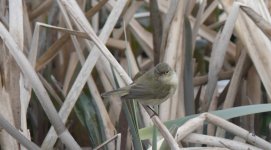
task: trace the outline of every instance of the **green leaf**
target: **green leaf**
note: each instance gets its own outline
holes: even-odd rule
[[[230,119],[243,116],[254,114],[258,113],[269,112],[271,111],[271,104],[257,104],[255,105],[241,106],[227,109],[210,112],[208,113],[211,113],[227,120]],[[200,114],[194,114],[196,115],[192,115],[181,118],[176,120],[168,121],[164,123],[167,127],[167,128],[171,128],[173,125],[180,126],[190,119],[198,116]],[[143,140],[150,139],[152,136],[153,127],[151,126],[149,127],[143,128],[139,130],[139,135],[142,141]]]
[[[132,117],[127,105],[126,101],[124,102],[123,103],[123,108],[122,108],[125,114],[125,116],[127,120],[130,130],[132,137],[134,148],[138,150],[142,150],[143,149],[142,147],[142,143],[141,143],[138,131],[137,125],[134,124],[133,117]]]
[[[193,90],[194,92],[193,83],[193,76],[192,57],[192,33],[191,26],[189,20],[187,16],[185,16],[184,19],[184,48],[185,52],[184,71],[184,93],[185,107],[185,111],[187,115],[193,114],[195,113],[194,96]]]
[[[136,117],[137,112],[138,108],[138,107],[134,105],[138,102],[134,102],[133,100],[123,100],[122,98],[123,103],[122,104],[122,111],[124,111],[124,114],[129,126],[134,148],[138,150],[142,150],[142,143],[141,143],[138,131],[138,123]],[[114,80],[115,82],[117,87],[119,87],[116,76],[113,70],[114,69],[112,69]],[[112,65],[111,68],[113,68]]]
[[[101,123],[98,118],[97,113],[95,110],[95,108],[92,102],[92,97],[89,97],[84,94],[81,94],[78,101],[77,102],[74,109],[77,117],[82,125],[87,128],[91,144],[94,146],[99,146],[97,145],[101,144],[102,139],[100,138],[102,137],[100,131]]]
[[[170,147],[166,141],[167,140],[164,140],[159,150],[169,150],[170,148]],[[173,138],[176,134],[178,127],[175,125],[173,125],[169,130],[170,132],[173,136]]]

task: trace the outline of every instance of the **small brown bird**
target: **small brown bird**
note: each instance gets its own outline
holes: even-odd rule
[[[159,63],[153,68],[148,71],[141,76],[136,79],[133,83],[125,87],[110,91],[102,94],[103,97],[107,97],[113,95],[118,95],[122,97],[120,98],[127,99],[134,99],[140,102],[141,104],[146,105],[156,105],[160,104],[165,101],[175,93],[178,82],[178,79],[176,74],[174,71],[168,64],[164,63]]]

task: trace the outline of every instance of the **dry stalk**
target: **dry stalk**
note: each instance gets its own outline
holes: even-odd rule
[[[100,149],[109,143],[116,139],[118,141],[122,140],[121,139],[121,134],[119,134],[121,133],[117,134],[103,143],[100,145],[94,148],[93,150],[97,150]],[[117,147],[120,146],[120,143],[118,142],[119,143],[116,147],[117,150],[121,149]]]
[[[271,96],[271,80],[269,76],[270,76],[271,68],[271,61],[269,57],[271,54],[271,50],[270,52],[271,46],[270,41],[251,19],[241,11],[236,23],[235,28],[238,37],[244,45],[246,48],[251,59],[257,70],[268,95]],[[270,20],[270,15],[266,15],[268,14],[266,6],[261,3],[261,1],[243,1],[239,1],[242,2],[252,8],[257,12],[261,12],[260,14],[266,18],[264,19]],[[229,5],[223,1],[221,1],[224,5],[225,3],[225,8],[228,13],[229,10]]]
[[[27,137],[29,137],[26,123],[25,110],[27,110],[27,106],[23,105],[24,101],[29,98],[29,96],[25,96],[22,94],[29,92],[23,86],[25,81],[19,68],[16,64],[16,63],[12,58],[10,64],[14,64],[14,66],[12,66],[12,65],[8,67],[10,71],[10,83],[9,81],[10,86],[7,86],[7,91],[9,92],[11,101],[12,112],[12,113],[14,117],[14,123],[15,127],[20,128],[22,128],[23,134]],[[24,44],[24,40],[23,19],[23,2],[21,1],[9,1],[9,25],[8,29],[10,34],[16,43],[17,43],[20,50],[23,50]],[[11,141],[9,142],[14,142],[15,145],[11,145],[10,149],[14,148],[15,149],[19,149],[18,145],[14,139],[10,139]],[[8,57],[6,57],[6,61],[8,61]],[[22,149],[26,149],[23,146]],[[18,86],[18,82],[19,84],[21,86]]]
[[[221,118],[211,114],[207,114],[206,117],[207,121],[208,121],[226,130],[227,131],[232,133],[238,136],[243,138],[250,143],[257,146],[258,147],[264,149],[269,149],[271,146],[271,144],[270,143],[255,135],[240,127],[232,123]]]
[[[205,144],[216,146],[220,146],[232,149],[238,149],[238,145],[241,149],[245,148],[243,146],[247,147],[248,148],[257,149],[261,148],[263,149],[267,149],[271,147],[271,144],[257,136],[252,134],[244,129],[228,121],[209,113],[204,113],[199,116],[188,121],[182,126],[178,129],[175,139],[178,141],[182,141],[184,138],[186,142]],[[242,143],[238,142],[238,144],[233,144],[236,142],[229,140],[223,139],[223,138],[207,136],[205,135],[200,135],[192,133],[194,131],[199,127],[202,126],[204,121],[207,121],[226,130],[227,131],[232,133],[244,139],[250,143],[257,146],[257,147]],[[195,136],[199,136],[199,138],[195,138]],[[209,141],[205,139],[210,138]],[[212,142],[214,140],[217,142]]]
[[[104,105],[101,98],[97,87],[91,75],[87,81],[88,86],[95,102],[98,107],[99,112],[101,115],[105,132],[106,136],[107,140],[108,139],[114,135],[115,130],[114,126],[111,121]],[[75,36],[71,36],[72,40],[75,46],[75,48],[81,64],[82,66],[85,62],[85,60],[82,49],[81,50],[80,45],[76,37]],[[63,13],[67,25],[69,29],[72,29],[72,26],[69,19],[67,14],[65,10],[61,4],[59,2],[59,5]],[[111,142],[109,146],[112,149],[114,149],[114,146]]]
[[[178,150],[179,148],[179,147],[175,140],[172,136],[171,134],[166,127],[161,121],[157,115],[153,112],[153,110],[146,106],[143,106],[149,115],[153,122],[156,127],[157,127],[161,134],[167,142],[172,150]]]
[[[227,148],[213,147],[190,147],[188,148],[182,148],[179,150],[231,150]]]
[[[178,128],[175,138],[176,141],[180,141],[185,137],[193,132],[197,129],[201,127],[206,119],[206,116],[205,115],[201,115],[195,118],[191,119],[185,123],[185,124]]]
[[[196,86],[198,86],[206,84],[208,81],[208,75],[203,75],[205,76],[198,76],[194,77],[193,81],[193,85]],[[218,80],[222,80],[229,79],[232,77],[233,73],[233,72],[234,71],[231,70],[227,71],[219,72],[218,76]]]
[[[32,86],[44,110],[52,124],[57,132],[58,135],[62,141],[65,145],[72,149],[80,149],[80,146],[77,144],[68,131],[65,127],[60,118],[57,114],[57,112],[52,103],[48,94],[45,89],[34,70],[29,62],[16,43],[12,38],[8,31],[5,28],[1,22],[0,23],[0,35],[2,39],[5,39],[5,43],[9,50],[9,51],[21,69],[26,79],[27,78],[28,79]]]
[[[70,37],[69,34],[64,34],[50,46],[42,56],[38,59],[37,64],[35,68],[38,72],[40,70],[47,64],[57,55],[60,50],[62,50],[61,48],[64,44],[69,42],[70,41]],[[101,9],[101,7],[109,0],[103,0],[94,7],[85,13],[85,14],[87,18],[91,18],[97,11]]]
[[[60,109],[59,114],[62,118],[62,119],[65,123],[74,105],[80,94],[83,87],[87,81],[92,70],[94,66],[100,55],[100,53],[97,47],[94,47],[90,53],[81,69],[65,100],[61,108]],[[101,38],[99,39],[98,38],[91,28],[88,22],[83,14],[81,10],[75,1],[71,2],[72,3],[65,1],[61,1],[63,5],[66,9],[70,15],[76,18],[78,23],[80,22],[80,26],[83,26],[85,31],[87,30],[87,33],[89,37],[93,37],[93,35],[96,39],[96,40],[101,40],[105,43],[108,38],[122,11],[125,5],[126,0],[119,0],[111,12],[111,13],[104,27],[101,32],[101,33],[99,37]],[[42,145],[42,148],[46,148],[49,149],[53,146],[56,141],[57,138],[55,132],[53,128],[51,128],[48,133]],[[106,53],[111,53],[107,49]],[[76,17],[72,15],[80,15]],[[108,54],[112,57],[114,57],[110,54]],[[100,43],[99,45],[104,45]],[[92,81],[94,80],[89,80]],[[92,83],[94,82],[89,82]]]
[[[222,35],[218,35],[218,41],[214,43],[214,45],[212,49],[210,64],[209,63],[208,81],[206,90],[204,98],[204,103],[202,107],[202,111],[208,111],[209,106],[213,96],[214,91],[216,87],[218,79],[218,74],[222,67],[227,48],[230,42],[230,38],[232,34],[234,27],[235,22],[237,19],[239,11],[239,5],[235,2],[228,17],[221,34]]]
[[[247,64],[249,64],[249,58],[247,52],[244,50],[242,50],[241,55],[239,58],[238,62],[235,68],[235,70],[232,77],[227,95],[225,99],[225,101],[223,105],[223,109],[229,108],[233,106],[236,95],[238,91],[238,88],[240,83],[245,70],[248,70],[245,68],[248,68]]]
[[[186,136],[183,140],[185,142],[201,144],[207,144],[209,146],[214,146],[218,147],[227,148],[233,150],[247,149],[252,150],[260,150],[260,148],[243,143],[232,140],[230,140],[222,138],[205,135],[193,133],[189,134],[191,135]]]
[[[3,128],[14,138],[21,144],[26,148],[30,150],[40,150],[40,148],[34,143],[29,140],[23,135],[12,125],[0,114],[0,126]],[[11,148],[10,146],[9,148]]]
[[[271,29],[270,24],[271,26],[270,22],[267,21],[260,15],[251,8],[246,6],[241,6],[241,8],[254,22],[263,32],[270,40],[271,38]]]
[[[86,20],[85,21],[82,13],[78,6],[74,1],[70,0],[71,1],[66,1],[62,0],[63,5],[66,7],[70,14],[79,24],[87,33],[93,40],[96,44],[97,46],[108,60],[114,67],[119,74],[126,83],[130,84],[131,82],[131,80],[126,73],[118,63],[112,55],[100,40],[93,31]],[[161,122],[157,116],[155,117],[154,117],[153,121],[160,123],[162,123]],[[169,133],[167,129],[163,130],[166,131]],[[175,140],[172,137],[173,141]],[[86,62],[85,65],[87,62],[86,60]]]
[[[31,21],[45,12],[47,12],[49,7],[52,5],[53,1],[54,0],[47,0],[42,3],[43,4],[38,5],[38,7],[33,10],[31,10],[33,11],[29,13],[29,18]]]

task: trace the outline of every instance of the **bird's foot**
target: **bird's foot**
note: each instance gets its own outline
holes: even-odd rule
[[[157,113],[151,106],[147,105],[147,107],[154,113],[150,114],[150,118],[151,118],[156,115],[157,116],[159,115]]]

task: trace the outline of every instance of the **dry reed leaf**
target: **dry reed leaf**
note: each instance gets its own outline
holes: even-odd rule
[[[201,24],[205,23],[203,22],[206,21],[207,17],[208,18],[218,5],[219,4],[218,0],[214,0],[211,4],[210,3],[207,9],[206,7],[206,9],[202,15],[200,19],[200,24]]]
[[[154,61],[153,59],[154,65],[156,65],[160,62],[160,58],[161,54],[160,52],[162,39],[163,26],[162,25],[162,17],[159,11],[158,4],[159,3],[155,0],[150,0],[149,8],[150,16],[150,27],[152,28],[153,46],[153,53]]]
[[[198,33],[198,35],[202,37],[212,43],[214,43],[217,35],[218,33],[216,31],[212,30],[206,26],[202,24],[201,23]],[[236,50],[235,52],[236,47],[234,43],[230,42],[228,47],[227,50],[227,56],[228,54],[233,61],[236,56]],[[190,16],[190,21],[192,26],[194,26],[195,19],[194,18]]]
[[[61,49],[59,48],[65,44],[63,43],[69,42],[67,41],[69,38],[68,34],[75,35],[82,38],[89,39],[89,38],[86,33],[72,30],[66,29],[67,28],[58,27],[46,24],[38,22],[36,25],[36,26],[40,26],[43,27],[48,28],[59,31],[66,33],[69,33],[64,35],[56,42],[40,57],[37,62],[36,70],[40,70],[40,69],[51,61],[58,53]]]
[[[91,25],[95,33],[98,33],[99,31],[99,21],[100,17],[98,16],[100,16],[100,12],[99,11],[90,19]],[[95,0],[91,2],[91,6],[94,6],[99,2]],[[84,8],[81,4],[80,6],[80,2],[77,1],[78,4],[83,11],[85,7]]]
[[[123,17],[123,22],[120,28],[118,29],[114,29],[113,36],[114,38],[119,39],[123,33],[124,32],[125,32],[127,27],[131,22],[132,18],[136,23],[137,21],[133,19],[134,14],[137,10],[143,3],[144,2],[133,2],[129,8],[127,10]],[[115,84],[114,78],[112,74],[110,65],[106,59],[102,56],[99,61],[102,63],[97,63],[96,67],[99,68],[103,68],[104,71],[111,82],[112,85],[116,85]],[[122,80],[118,80],[119,82],[119,86],[122,87],[126,85]],[[114,3],[108,3],[111,5],[109,5],[110,7],[109,8],[115,5]],[[110,102],[114,102],[112,101],[110,100]],[[104,67],[105,66],[107,67]]]
[[[39,72],[38,75],[41,81],[45,87],[52,96],[60,106],[63,104],[62,100],[61,99],[58,95],[54,89],[46,80]]]
[[[100,40],[94,32],[90,25],[88,23],[88,21],[87,21],[82,13],[82,11],[78,8],[76,3],[75,1],[71,1],[67,2],[66,1],[62,1],[69,12],[73,19],[75,19],[74,21],[78,26],[76,27],[80,28],[86,32],[91,38],[97,47],[98,48],[100,49],[103,54],[103,56],[107,58],[107,59],[119,73],[120,77],[125,81],[129,83],[131,83],[132,82],[128,75],[127,75],[123,69],[119,64],[114,57],[105,46],[103,43],[103,40],[107,38],[103,38],[108,34],[103,35],[102,33],[101,38],[102,40]],[[110,24],[111,28],[113,28],[112,24]],[[113,21],[108,19],[107,21]],[[106,39],[104,42],[105,43]],[[113,16],[112,14],[111,16]],[[110,18],[110,15],[109,16]]]
[[[188,99],[185,99],[188,93],[184,94],[185,93],[186,83],[184,80],[185,78],[185,73],[188,73],[183,69],[185,69],[186,61],[185,63],[186,58],[186,54],[189,50],[187,46],[184,42],[191,41],[184,30],[186,30],[186,26],[184,22],[185,17],[187,16],[190,10],[193,6],[191,2],[192,1],[184,1],[181,5],[179,1],[179,4],[178,9],[179,9],[177,13],[176,11],[176,16],[177,20],[174,19],[172,23],[171,29],[168,36],[167,43],[166,52],[164,57],[164,61],[170,64],[174,63],[176,72],[178,74],[179,80],[177,91],[173,96],[171,100],[171,106],[167,109],[171,110],[170,113],[169,119],[177,118],[185,116],[185,114],[189,108],[186,109],[186,103]],[[190,96],[193,97],[193,95],[191,90],[190,92]],[[192,78],[190,83],[189,81],[190,86],[192,86]],[[175,37],[176,32],[180,34]],[[170,34],[174,34],[173,35],[170,39]],[[176,26],[173,25],[174,21]],[[188,19],[187,22],[185,23],[188,23]]]
[[[241,124],[239,124],[239,126],[253,133],[257,133],[257,134],[261,132],[255,132],[255,119],[254,114],[251,115],[241,116],[239,120],[241,120],[239,121],[243,123]],[[240,105],[243,106],[249,105],[253,105],[253,104],[247,95],[247,82],[244,80],[242,80],[240,88],[240,92],[238,96],[239,96],[238,99],[240,99]]]
[[[106,4],[108,0],[101,0],[99,3],[92,7],[92,9],[91,9],[84,14],[88,17],[86,18],[90,18],[90,16],[94,16],[92,15],[97,13],[95,12],[97,12]]]
[[[15,138],[19,143],[23,145],[25,147],[20,147],[24,149],[26,149],[24,148],[31,149],[40,150],[40,148],[34,143],[29,140],[16,128],[12,125],[10,124],[8,120],[6,120],[0,113],[0,123],[1,127],[5,129],[8,133],[7,137],[3,137],[6,139],[4,140],[8,140],[10,134],[14,140]],[[13,146],[16,146],[18,148],[16,145],[8,145],[11,144],[18,144],[16,143],[8,143],[11,141],[5,141],[5,143],[1,143],[1,147],[3,147],[7,149],[14,148],[16,148]],[[3,94],[2,92],[1,94]]]
[[[127,47],[125,52],[128,63],[129,68],[131,69],[131,73],[132,77],[136,77],[134,76],[139,72],[139,68],[138,68],[136,60],[134,54],[133,55],[132,49],[129,43],[128,42],[126,43]],[[144,122],[144,125],[149,126],[147,125],[152,125],[152,123],[149,118],[148,113],[147,115],[146,111],[144,111],[142,106],[140,104],[139,107],[140,105],[140,109],[142,116],[142,118]]]
[[[93,150],[98,150],[105,146],[106,145],[114,140],[116,140],[116,149],[119,150],[120,148],[121,138],[121,134],[119,133],[115,135],[111,138],[104,142],[100,145],[94,148]]]
[[[246,96],[248,97],[245,98],[249,103],[254,104],[258,104],[262,103],[262,96],[261,81],[259,76],[254,66],[253,66],[248,70],[247,77],[247,83],[246,81],[247,86],[246,90],[247,95]],[[260,118],[255,115],[250,115],[250,120],[251,120],[250,124],[251,130],[255,132],[255,133],[259,133],[259,131],[262,127],[261,126],[258,122],[260,122]],[[255,130],[257,131],[254,131]]]
[[[101,97],[95,82],[94,81],[93,77],[90,75],[89,79],[87,79],[87,83],[91,94],[95,103],[96,104],[98,109],[97,110],[100,114],[102,121],[102,123],[104,127],[106,139],[110,139],[115,134],[115,130],[116,130],[110,119],[107,111]],[[72,41],[75,47],[77,55],[80,61],[80,62],[82,66],[85,62],[85,59],[83,54],[83,50],[80,47],[80,45],[76,37],[77,36],[72,36]],[[60,8],[62,11],[67,25],[69,29],[72,29],[72,25],[68,17],[68,15],[67,13],[61,4],[59,3]],[[114,149],[115,145],[113,143],[109,143],[108,146],[108,148]]]
[[[36,61],[37,57],[39,40],[40,27],[37,23],[34,30],[34,32],[33,36],[30,46],[30,51],[29,49],[28,59],[31,65],[34,66],[36,65]]]
[[[198,76],[194,77],[193,81],[193,85],[196,86],[204,85],[205,84],[208,82],[208,75],[203,75],[205,76]],[[230,79],[232,77],[233,73],[233,71],[231,70],[227,71],[222,71],[218,73],[218,80],[223,80]]]
[[[214,30],[224,25],[226,20],[226,18],[224,19],[222,19],[217,22],[214,23],[207,26],[209,29]]]
[[[68,36],[63,36],[58,40],[38,59],[37,63],[36,70],[40,70],[41,69],[53,59],[58,53],[61,49],[59,48],[62,46],[66,43],[67,43],[69,38],[68,34],[65,34]],[[64,28],[53,26],[47,24],[41,23],[37,23],[36,26],[40,26],[52,29],[59,31],[60,31],[74,35],[76,35],[82,38],[88,38],[85,33],[76,31],[70,30]]]
[[[22,1],[16,1],[18,2],[12,1],[10,1],[9,4],[9,31],[13,38],[16,42],[20,48],[22,51],[22,49],[24,45],[24,36],[23,19],[23,6]]]
[[[95,81],[91,75],[87,81],[87,84],[90,90],[91,95],[93,96],[93,101],[94,99],[97,106],[97,107],[103,122],[106,138],[107,139],[111,138],[115,133],[115,128],[110,118],[102,99],[97,87]],[[104,56],[100,57],[100,62],[95,64],[98,69],[101,65],[104,70],[110,68],[109,67],[109,64]],[[80,54],[82,50],[78,50],[79,45],[77,43],[76,50],[80,59],[79,59],[82,65],[85,61],[83,57],[84,57],[83,54]],[[113,143],[109,143],[107,147],[111,149],[114,149],[115,145]],[[86,44],[89,49],[93,48],[91,47],[93,46],[88,43],[86,43]],[[91,51],[95,51],[97,47],[94,47],[95,48]],[[111,27],[115,24],[112,24],[108,26],[112,26]],[[73,40],[73,41],[76,46],[74,39]],[[107,74],[110,73],[112,72],[107,72]],[[108,67],[106,69],[106,67],[103,66],[106,66]],[[101,33],[100,37],[102,35]],[[119,105],[120,107],[122,106],[120,105]],[[110,35],[109,33],[108,36]],[[105,26],[104,28],[106,28]],[[107,34],[106,32],[105,34]],[[107,36],[106,38],[108,38]],[[85,42],[87,42],[86,40]]]
[[[91,89],[91,94],[93,97],[101,115],[101,116],[103,123],[104,129],[103,129],[105,133],[106,137],[106,139],[109,139],[115,135],[116,130],[114,126],[109,117],[109,115],[106,109],[100,94],[100,92],[99,92],[94,79],[91,75],[88,80],[88,85]],[[115,147],[114,143],[109,143],[108,146],[109,149],[115,149]]]
[[[29,131],[27,127],[27,111],[31,96],[32,90],[31,84],[30,83],[26,78],[21,76],[20,81],[20,96],[22,101],[21,104],[21,127],[23,131],[23,134],[30,139],[31,139],[31,137]],[[39,26],[35,26],[34,33],[33,37],[34,37],[31,41],[30,46],[29,44],[30,48],[28,58],[29,61],[32,66],[35,66],[38,49],[39,33]],[[31,37],[32,39],[32,34]],[[31,30],[30,28],[29,30]]]
[[[110,105],[108,113],[113,124],[117,124],[115,123],[119,121],[119,115],[121,110],[122,104],[122,103],[119,97],[112,96],[109,100]],[[98,70],[99,77],[106,92],[107,91],[113,91],[111,90],[115,89],[111,84],[112,82],[114,80],[112,79],[111,83],[110,82],[105,72],[102,64],[98,63],[96,65],[97,72]],[[124,40],[123,43],[125,47],[125,43]]]
[[[76,21],[81,24],[80,25],[87,33],[91,35],[92,38],[99,41],[101,39],[103,42],[107,41],[107,40],[123,9],[125,5],[126,1],[127,0],[119,0],[111,12],[104,27],[101,32],[100,36],[100,39],[97,38],[95,34],[91,28],[88,22],[78,6],[75,1],[70,2],[64,1],[60,1],[64,4],[62,5],[69,8],[66,8],[66,9],[70,15],[77,19],[81,19]],[[60,109],[59,114],[62,118],[65,123],[77,99],[80,94],[82,89],[88,78],[91,71],[100,55],[100,52],[97,47],[94,47],[90,53],[84,64],[81,69],[64,102],[61,108]],[[53,128],[51,127],[42,145],[43,148],[51,148],[54,144],[57,138],[56,134]],[[106,51],[107,55],[109,54],[108,50]],[[80,15],[76,17],[72,15]],[[110,53],[111,57],[114,57],[111,55]],[[100,46],[102,45],[101,43]]]
[[[197,0],[188,0],[188,4],[186,6],[185,11],[185,15],[189,16],[189,14],[191,14],[194,7],[196,6]]]
[[[240,12],[240,16],[237,21],[236,27],[235,28],[238,36],[248,51],[254,65],[258,72],[264,86],[269,96],[270,98],[271,96],[271,81],[270,77],[271,67],[271,60],[269,57],[271,54],[271,45],[270,41],[254,23],[242,12]],[[266,18],[264,19],[270,20],[270,16],[265,15],[266,6],[264,5],[259,1],[247,2],[249,1],[240,1],[254,9],[257,12],[261,11],[261,14]],[[229,7],[225,5],[227,10],[228,8]]]
[[[261,99],[262,92],[261,91],[261,82],[258,74],[254,66],[252,66],[249,70],[247,76],[247,95],[249,99],[250,101],[251,99],[252,104],[260,104],[262,100]]]
[[[270,40],[271,38],[271,29],[270,25],[271,26],[270,22],[267,21],[261,16],[251,8],[250,7],[242,6],[241,7],[241,8],[254,22],[263,32]]]
[[[239,9],[239,5],[235,3],[234,4],[228,17],[224,27],[221,34],[219,35],[218,36],[218,40],[214,44],[214,45],[212,49],[211,57],[209,67],[208,77],[208,81],[206,91],[204,98],[204,103],[202,107],[202,111],[208,111],[208,108],[213,96],[213,93],[217,84],[218,76],[218,74],[222,67],[224,60],[227,48],[230,42],[230,38],[232,34],[234,27],[235,22],[238,16]]]
[[[24,21],[23,19],[24,27],[24,38],[25,42],[23,42],[27,44],[25,44],[26,48],[26,49],[30,49],[29,48],[31,44],[32,38],[32,33],[31,24],[29,20],[27,8],[26,3],[27,2],[23,1],[23,17]]]
[[[143,28],[135,19],[132,19],[130,22],[129,26],[129,30],[131,31],[134,36],[145,52],[149,58],[153,60],[153,43],[152,45],[153,39],[151,33],[150,33]]]
[[[23,101],[24,97],[20,97],[20,91],[25,90],[18,86],[19,81],[22,76],[21,76],[19,67],[17,66],[15,61],[11,58],[11,62],[7,64],[9,69],[10,75],[10,76],[11,81],[6,83],[11,85],[7,86],[7,92],[11,94],[10,95],[12,110],[14,118],[15,127],[20,128],[21,126],[21,115],[22,117],[21,110],[21,104]],[[18,1],[18,2],[14,1],[10,1],[9,4],[9,30],[10,34],[21,50],[23,50],[24,42],[23,20],[23,8],[22,1]],[[8,57],[6,57],[6,61],[8,61]]]
[[[47,12],[51,5],[52,5],[53,1],[54,0],[45,0],[47,1],[43,1],[42,4],[38,5],[38,7],[33,10],[29,13],[29,17],[30,21],[34,20],[35,18],[39,16],[45,12]]]
[[[207,3],[206,0],[201,0],[199,3],[200,6],[199,7],[196,18],[195,17],[195,21],[192,31],[192,54],[194,54],[194,48],[196,43],[196,39],[200,25],[204,22],[203,20],[204,19],[203,17],[204,13],[203,13]],[[207,14],[208,16],[211,14]],[[216,2],[215,0],[213,3]],[[211,4],[210,7],[212,6]],[[202,19],[200,18],[203,18],[203,19]]]
[[[73,52],[70,56],[68,67],[66,73],[66,74],[63,85],[63,91],[64,95],[67,95],[68,91],[70,86],[71,80],[73,76],[76,71],[75,70],[79,61],[78,59],[78,55],[77,57],[75,52]]]
[[[9,22],[8,24],[8,19],[5,18],[4,15],[2,15],[0,16],[0,20],[6,28],[7,26],[8,28],[8,26]]]
[[[5,28],[1,22],[0,23],[0,35],[2,39],[6,39],[5,42],[6,45],[9,49],[9,51],[17,63],[21,70],[24,74],[24,77],[26,77],[32,85],[33,88],[41,104],[49,119],[55,128],[61,136],[60,137],[60,138],[65,145],[71,148],[75,149],[79,149],[79,145],[75,142],[73,138],[65,127],[60,118],[57,114],[57,112],[54,107],[51,101],[49,96],[46,91],[38,77],[31,65],[24,55],[20,50],[20,49],[11,36]]]
[[[111,38],[109,38],[106,44],[106,46],[110,48],[114,48],[118,50],[125,50],[126,48],[126,42],[122,40]]]
[[[58,52],[62,50],[61,48],[65,43],[69,43],[70,37],[68,34],[64,34],[49,47],[43,55],[39,58],[37,62],[36,69],[38,71],[40,70],[54,58],[58,53]],[[109,0],[103,0],[91,9],[85,13],[86,17],[89,18],[93,16],[96,12],[100,10],[103,5]]]
[[[117,88],[115,86],[116,85],[114,81],[115,81],[112,75],[111,76],[107,76],[112,72],[105,71],[105,68],[103,64],[99,62],[97,63],[96,64],[96,68],[99,74],[99,76],[102,82],[103,86],[106,92],[107,91],[111,91]],[[119,119],[119,115],[122,108],[122,103],[119,97],[116,97],[114,96],[109,98],[109,105],[110,105],[109,109],[108,113],[109,111],[110,118],[114,125]],[[122,86],[126,85],[122,82],[118,85]],[[112,69],[108,70],[111,71],[111,70]],[[113,87],[114,86],[114,89]]]
[[[122,107],[122,103],[120,98],[115,96],[111,96],[109,100],[110,106],[108,110],[109,115],[111,120],[113,124],[116,124],[119,120],[119,115]],[[112,91],[114,89],[112,85],[111,86],[110,82],[106,76],[104,72],[101,67],[96,67],[97,70],[99,74],[100,79],[102,82],[103,86],[106,92],[107,91]]]
[[[0,1],[0,5],[1,3],[0,8],[0,12],[1,16],[4,16],[5,10],[5,6],[7,6],[7,1]]]
[[[11,89],[11,99],[15,125],[17,128],[21,128],[24,135],[30,139],[28,131],[27,124],[26,113],[28,105],[24,105],[25,101],[29,101],[31,92],[23,86],[29,83],[24,79],[24,78],[20,72],[19,67],[15,66],[15,67],[8,68],[12,70],[12,72],[11,77],[14,83],[13,88],[15,86],[16,88]],[[24,40],[23,11],[23,2],[21,1],[9,1],[9,31],[11,35],[20,48],[20,50],[23,50],[24,46]],[[24,150],[27,149],[20,145],[20,148]],[[18,82],[19,84],[19,90],[18,87]]]
[[[3,23],[6,28],[8,28],[9,21],[7,17],[6,11],[7,1],[0,1],[0,19],[2,23]]]
[[[44,54],[37,60],[37,64],[36,65],[35,70],[39,71],[40,70],[54,58],[58,53],[61,49],[62,46],[66,43],[68,43],[68,41],[70,38],[71,37],[67,34],[64,36],[63,36],[60,38],[48,48]]]
[[[231,80],[230,83],[229,89],[223,105],[223,109],[229,108],[234,106],[233,105],[235,101],[236,95],[239,90],[238,89],[241,82],[242,77],[245,72],[249,66],[248,67],[249,61],[249,57],[246,51],[244,50],[242,50],[241,55],[234,70],[234,72]]]
[[[119,39],[122,35],[125,29],[126,27],[127,29],[127,25],[129,25],[131,20],[134,18],[134,15],[140,6],[142,6],[143,2],[141,1],[133,1],[133,3],[131,5],[127,10],[123,17],[123,23],[119,29],[114,29],[113,36],[114,38]],[[135,19],[134,21],[136,21]]]
[[[158,5],[159,9],[162,13],[166,13],[168,11],[169,7],[170,3],[169,5],[170,1],[160,0],[158,0]],[[145,0],[145,1],[148,5],[150,2],[150,0]]]
[[[0,109],[0,113],[13,127],[14,125],[14,121],[13,112],[11,104],[11,100],[9,95],[11,95],[3,88],[1,87],[4,85],[1,85],[0,94],[1,102]],[[0,135],[0,144],[2,149],[19,149],[17,141],[10,135],[7,131],[3,130]],[[2,73],[1,76],[3,75]]]
[[[116,71],[117,71],[119,76],[128,84],[132,83],[132,81],[127,74],[115,59],[109,51],[104,45],[103,42],[105,43],[103,34],[100,38],[103,40],[100,40],[89,25],[87,20],[84,17],[81,11],[75,1],[61,1],[67,9],[72,17],[80,25],[79,28],[81,27],[93,40],[96,45],[107,59],[113,66]],[[172,148],[176,149],[178,146],[176,142],[174,140],[171,135],[166,129],[166,127],[162,124],[160,120],[157,116],[153,116],[152,119],[154,123],[155,123],[157,127],[159,126],[160,131],[165,138]],[[88,59],[87,60],[79,74],[79,76],[87,63]],[[99,55],[100,54],[98,50],[93,50],[93,51]],[[126,4],[122,1],[120,0],[116,3],[118,4],[119,2],[122,4]],[[65,102],[70,101],[68,98],[64,103],[63,106],[65,105]],[[76,91],[78,91],[78,86],[76,86]],[[81,79],[79,83],[82,83]],[[59,110],[61,111],[63,107]],[[74,87],[72,87],[71,92],[73,88]],[[83,80],[86,81],[86,79]],[[74,92],[73,95],[75,95]],[[117,6],[119,5],[114,5]]]
[[[91,40],[89,36],[84,32],[77,31],[61,27],[51,25],[39,22],[37,22],[37,25],[45,28],[50,28],[50,29],[62,32],[67,33],[70,35],[74,35],[80,38],[82,38],[86,39]]]
[[[139,72],[139,68],[138,68],[136,60],[134,55],[132,51],[132,49],[129,43],[127,41],[126,46],[127,44],[127,48],[125,52],[128,63],[128,65],[131,70],[131,76],[133,77]]]
[[[166,101],[160,105],[159,110],[160,113],[159,116],[163,121],[168,120],[175,118],[176,118],[176,114],[177,110],[182,110],[181,115],[184,115],[184,105],[183,84],[183,65],[184,51],[182,50],[183,46],[183,18],[185,6],[186,6],[188,2],[187,1],[183,1],[178,3],[178,7],[176,13],[180,15],[175,15],[171,24],[168,35],[167,40],[166,48],[164,56],[163,61],[164,62],[168,63],[172,68],[174,68],[178,76],[179,80],[178,88],[177,88],[175,93],[172,97],[172,98]],[[178,34],[175,33],[180,33]]]
[[[236,66],[234,70],[234,72],[230,82],[227,94],[225,100],[223,104],[222,109],[226,109],[232,107],[233,107],[234,101],[235,103],[236,96],[238,93],[242,79],[243,76],[247,70],[249,66],[250,62],[249,57],[246,51],[243,49],[240,56]],[[216,134],[216,135],[220,137],[224,137],[225,132],[219,128],[218,127]]]
[[[169,31],[171,24],[172,21],[176,13],[176,11],[178,7],[179,0],[172,0],[170,3],[170,5],[166,15],[163,20],[163,25],[162,38],[160,50],[160,55],[163,56],[164,56],[165,52],[165,48],[167,41]],[[163,57],[160,57],[160,61],[164,60],[163,59]]]

